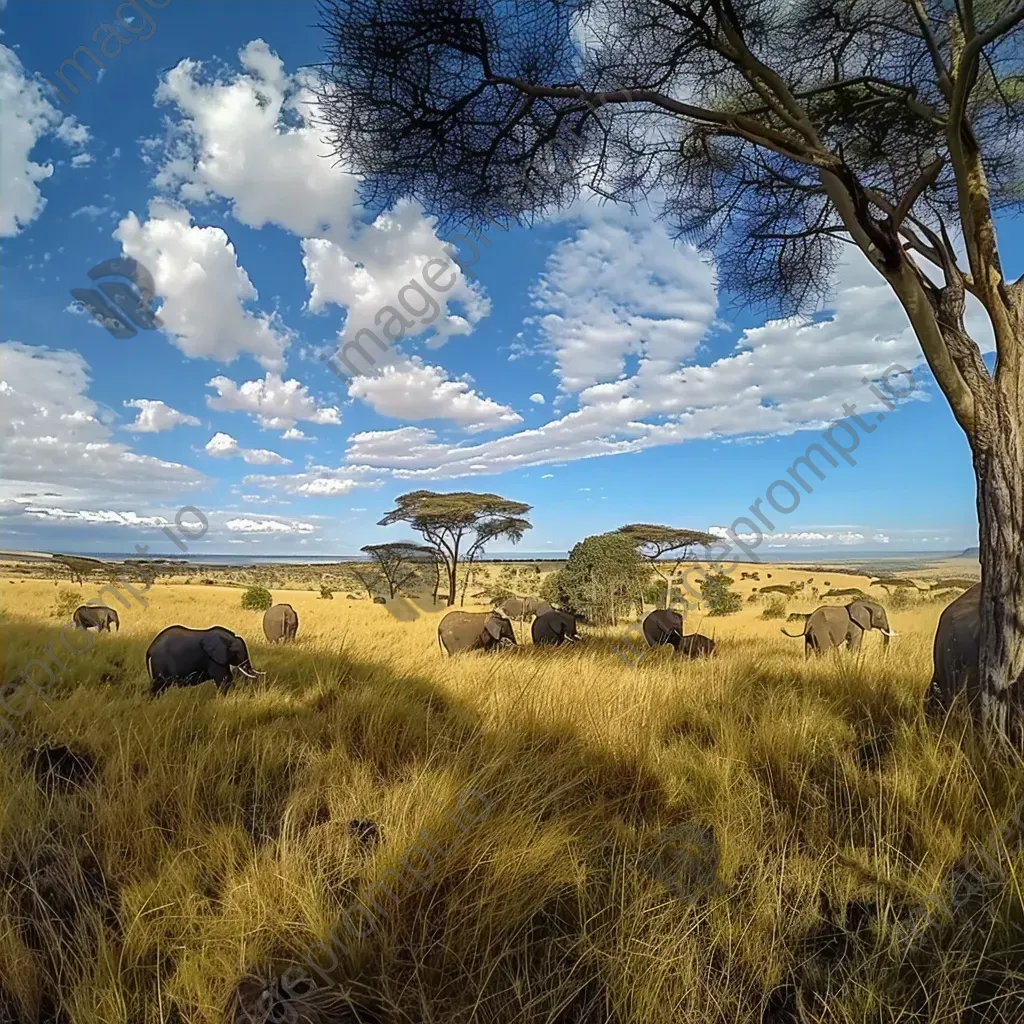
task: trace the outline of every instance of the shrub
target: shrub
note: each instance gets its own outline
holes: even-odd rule
[[[768,600],[766,605],[761,614],[761,618],[766,620],[777,619],[781,619],[785,617],[787,604],[786,598],[780,595],[773,595]]]
[[[707,605],[707,612],[709,616],[720,616],[730,614],[739,610],[742,604],[741,597],[730,590],[734,579],[724,574],[710,574],[700,585],[702,597]]]
[[[795,592],[794,587],[787,585],[772,585],[761,588],[760,595],[771,594],[781,594],[788,598],[794,596]]]
[[[61,587],[56,596],[51,613],[55,619],[68,619],[78,607],[84,603],[81,591],[66,587]]]
[[[249,610],[265,611],[271,607],[273,600],[271,593],[263,587],[258,585],[252,585],[246,589],[241,600],[241,608]]]
[[[329,587],[323,584],[320,588],[320,599],[333,599],[333,593]]]
[[[900,611],[911,607],[917,603],[916,598],[909,588],[899,587],[891,594],[886,599],[885,603],[888,608],[895,611]]]

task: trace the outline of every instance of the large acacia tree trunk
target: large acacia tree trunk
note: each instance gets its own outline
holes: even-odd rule
[[[982,588],[980,606],[979,698],[976,708],[987,735],[1007,735],[1019,741],[1024,720],[1024,407],[1024,392],[1019,387],[995,387],[995,400],[981,412],[982,418],[973,447],[974,463],[978,486],[977,497]]]

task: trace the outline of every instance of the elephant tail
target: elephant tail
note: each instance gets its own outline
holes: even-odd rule
[[[787,632],[784,628],[780,628],[780,632],[787,636],[787,637],[796,638],[802,637],[806,635],[806,622],[804,629],[799,633],[795,634]]]
[[[119,619],[115,612],[114,619],[113,619],[116,629],[116,631],[119,632]]]

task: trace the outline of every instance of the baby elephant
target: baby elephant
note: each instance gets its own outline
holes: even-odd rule
[[[290,604],[282,603],[272,605],[265,613],[263,619],[263,631],[269,643],[286,642],[293,640],[297,632],[298,624],[298,615]]]
[[[711,657],[715,649],[715,641],[702,634],[697,633],[682,636],[676,649],[679,655],[690,658]]]
[[[438,643],[449,656],[467,650],[490,650],[499,646],[516,646],[516,640],[511,620],[499,611],[476,613],[458,610],[448,612],[442,619],[438,627]]]
[[[119,619],[116,610],[100,605],[85,605],[77,607],[73,615],[73,622],[76,627],[82,629],[94,627],[99,631],[109,631],[112,622],[115,626],[119,633]]]
[[[174,624],[162,630],[150,645],[146,653],[146,665],[152,682],[151,695],[156,696],[169,687],[197,685],[212,679],[223,693],[227,693],[231,685],[233,667],[237,667],[243,675],[254,679],[261,675],[253,670],[245,641],[225,627],[216,626],[201,630]]]
[[[530,630],[534,645],[554,645],[559,646],[563,643],[579,641],[580,637],[577,630],[576,617],[570,613],[557,610],[549,610],[540,613],[535,619]]]

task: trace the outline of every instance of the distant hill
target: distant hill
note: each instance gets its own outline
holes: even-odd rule
[[[967,557],[980,558],[980,547],[969,547],[964,549],[960,557]]]

